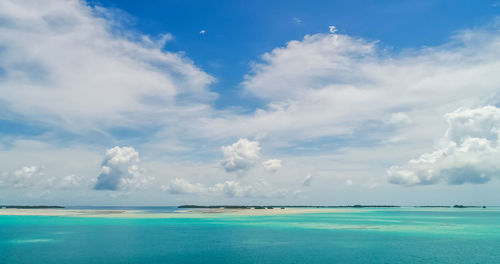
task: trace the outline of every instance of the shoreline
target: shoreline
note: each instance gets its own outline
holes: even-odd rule
[[[302,208],[290,208],[282,209],[278,208],[270,209],[235,209],[215,208],[193,209],[181,209],[171,212],[151,212],[140,210],[121,210],[105,209],[101,210],[91,209],[20,209],[8,208],[6,209],[0,209],[0,216],[52,216],[75,217],[91,217],[114,218],[205,218],[223,216],[261,216],[284,215],[297,214],[320,213],[353,212],[358,210],[336,209]]]
[[[291,215],[304,214],[327,213],[354,213],[372,210],[382,209],[381,207],[371,208],[367,207],[363,208],[349,207],[324,207],[320,208],[312,207],[286,207],[282,210],[281,207],[261,209],[247,208],[227,208],[220,207],[216,208],[178,208],[177,210],[169,212],[154,212],[138,209],[93,209],[49,208],[40,208],[36,209],[32,208],[28,209],[24,208],[4,208],[0,209],[0,216],[58,216],[62,217],[103,218],[212,218],[230,216],[270,216]],[[450,207],[446,208],[433,206],[433,207],[390,207],[386,208],[396,210],[401,209],[405,210],[409,209],[416,210],[447,210],[445,211],[465,210],[462,208],[486,210],[484,208],[472,207]]]

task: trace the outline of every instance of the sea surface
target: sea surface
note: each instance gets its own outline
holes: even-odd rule
[[[0,263],[177,263],[274,263],[474,263],[500,263],[500,208],[476,208],[412,208],[344,209],[333,212],[286,215],[249,216],[218,214],[208,214],[200,218],[119,218],[44,216],[0,216]],[[175,213],[175,208],[164,207],[156,208],[143,208],[147,213],[166,212]]]

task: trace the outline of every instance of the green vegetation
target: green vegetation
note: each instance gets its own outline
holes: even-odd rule
[[[273,209],[276,207],[283,209],[288,208],[396,208],[401,206],[391,205],[357,205],[335,206],[321,206],[313,205],[315,206],[309,205],[298,205],[274,206],[276,205],[270,206],[255,205],[251,206],[231,205],[211,205],[207,206],[199,205],[182,205],[177,207],[180,208],[203,209],[215,208],[236,209]]]

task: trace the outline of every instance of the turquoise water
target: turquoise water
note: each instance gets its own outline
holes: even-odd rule
[[[221,263],[434,263],[500,263],[500,209],[428,209],[400,208],[396,209],[372,209],[350,210],[339,212],[290,215],[255,216],[208,215],[203,218],[166,218],[162,219],[128,218],[93,218],[41,216],[0,216],[0,263]]]

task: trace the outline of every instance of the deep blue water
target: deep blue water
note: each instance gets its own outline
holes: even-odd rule
[[[263,216],[206,215],[201,218],[103,218],[28,216],[0,216],[0,263],[216,263],[435,263],[500,263],[500,209],[424,209],[403,208],[399,209],[376,209],[346,210],[333,213]]]

